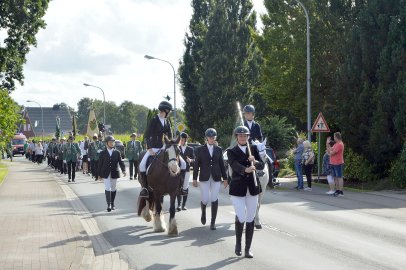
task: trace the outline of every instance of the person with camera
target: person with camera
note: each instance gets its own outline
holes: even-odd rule
[[[327,138],[326,147],[328,152],[330,156],[330,163],[332,167],[332,172],[334,179],[337,188],[334,194],[335,197],[339,197],[344,196],[343,189],[344,181],[343,183],[344,163],[344,145],[342,141],[342,137],[340,132],[334,132],[334,140],[335,144],[332,146],[330,146],[331,138],[329,137]]]

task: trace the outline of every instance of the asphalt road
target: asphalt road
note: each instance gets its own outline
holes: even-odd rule
[[[326,190],[315,186],[312,192],[290,190],[292,183],[282,183],[283,189],[274,191],[267,190],[260,213],[264,229],[255,231],[252,247],[255,259],[246,259],[234,255],[234,213],[227,189],[220,194],[216,231],[211,231],[208,225],[204,226],[200,224],[200,190],[191,186],[186,211],[176,212],[179,233],[178,237],[168,237],[166,233],[154,233],[151,225],[136,215],[136,202],[139,191],[138,181],[131,181],[126,177],[119,180],[116,202],[117,210],[110,213],[106,212],[103,183],[78,173],[77,182],[70,185],[95,218],[106,239],[120,252],[120,256],[127,259],[132,268],[157,270],[178,269],[324,269],[406,269],[406,194],[393,192],[365,193],[346,192],[345,197],[335,198],[324,194]],[[168,209],[168,196],[164,204],[166,222],[169,218]],[[208,206],[208,218],[211,210]]]

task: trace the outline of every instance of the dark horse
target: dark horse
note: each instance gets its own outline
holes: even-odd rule
[[[161,215],[162,208],[163,196],[168,195],[170,196],[170,214],[168,235],[176,236],[178,234],[175,216],[175,200],[179,190],[181,177],[179,163],[179,155],[180,151],[178,147],[180,137],[175,140],[169,140],[165,135],[164,139],[166,147],[159,154],[155,156],[148,170],[147,181],[150,188],[149,199],[139,198],[138,215],[142,216],[147,222],[151,221],[151,211],[154,211],[153,219],[154,223],[153,227],[155,232],[164,232],[166,228],[165,222],[162,213]],[[143,155],[139,158],[142,159]]]

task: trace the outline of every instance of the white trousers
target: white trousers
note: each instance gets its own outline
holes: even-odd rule
[[[220,181],[217,182],[212,179],[212,177],[207,181],[200,181],[199,183],[201,194],[201,202],[205,205],[207,205],[209,201],[209,196],[212,203],[218,199],[218,194],[220,189],[221,183]]]
[[[247,222],[251,222],[254,220],[256,213],[258,201],[258,195],[253,196],[249,194],[248,190],[247,193],[245,197],[231,196],[231,200],[234,207],[234,210],[238,219],[240,223]]]
[[[151,155],[149,151],[146,151],[146,152],[143,158],[140,163],[139,168],[140,168],[140,172],[146,172],[147,168],[146,169],[146,164],[149,156]],[[186,168],[186,163],[182,157],[180,156],[179,155],[180,165],[181,170],[185,170]],[[153,152],[156,153],[160,150],[164,151],[164,149],[154,148],[152,148]]]
[[[185,176],[184,180],[183,187],[184,190],[188,189],[189,186],[190,172],[185,172]]]
[[[117,179],[112,179],[109,174],[109,177],[108,178],[104,178],[104,182],[105,190],[108,191],[116,191]]]

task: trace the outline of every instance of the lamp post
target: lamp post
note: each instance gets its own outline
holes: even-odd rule
[[[177,122],[176,105],[176,73],[174,68],[172,64],[168,61],[158,58],[148,55],[146,55],[143,57],[149,60],[153,60],[153,59],[161,61],[166,63],[170,65],[173,71],[173,76],[174,82],[173,80],[174,102],[174,131],[173,133],[175,137],[176,133],[177,127]]]
[[[32,103],[36,103],[41,109],[41,120],[42,136],[42,142],[44,139],[44,126],[43,115],[43,111],[42,106],[37,102],[32,100],[28,100],[25,102]]]
[[[295,0],[302,8],[304,10],[306,18],[307,39],[307,91],[307,129],[308,139],[310,143],[311,141],[311,85],[310,64],[310,26],[309,15],[307,10],[303,4],[299,0]]]
[[[85,83],[83,85],[87,87],[93,87],[97,88],[101,90],[103,95],[103,124],[106,124],[106,120],[105,107],[106,102],[105,101],[105,95],[103,89],[97,86]]]

